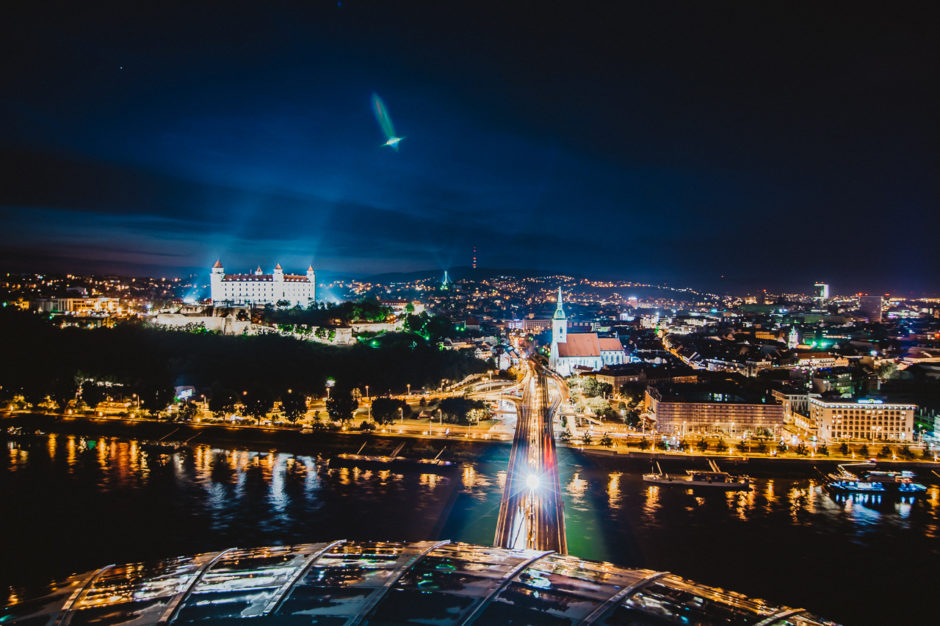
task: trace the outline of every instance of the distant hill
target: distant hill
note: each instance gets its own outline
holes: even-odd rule
[[[477,280],[493,278],[499,276],[510,276],[520,278],[539,276],[550,276],[558,273],[541,270],[474,268],[465,266],[447,268],[450,280],[456,281],[468,278]],[[435,270],[420,270],[409,272],[392,272],[373,275],[362,279],[368,282],[386,283],[391,282],[408,282],[425,279],[443,279],[444,269]],[[578,275],[565,274],[577,278],[582,278]]]

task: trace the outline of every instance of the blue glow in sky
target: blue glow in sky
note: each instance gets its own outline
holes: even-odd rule
[[[838,291],[933,290],[940,277],[938,246],[937,124],[935,9],[910,7],[896,15],[815,7],[791,14],[768,6],[687,4],[682,11],[663,8],[501,7],[496,15],[484,5],[314,2],[235,6],[221,13],[206,7],[66,6],[53,20],[36,6],[1,27],[6,94],[0,101],[0,147],[5,181],[0,188],[0,263],[7,269],[149,273],[204,271],[218,256],[231,268],[281,265],[358,275],[468,265],[474,245],[483,267],[535,269],[715,287],[803,287],[824,278]],[[383,146],[395,130],[376,127],[374,94],[381,94],[407,138],[399,151]]]

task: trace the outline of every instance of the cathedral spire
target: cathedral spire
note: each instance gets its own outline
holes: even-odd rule
[[[554,316],[555,319],[564,319],[566,318],[563,306],[562,293],[562,289],[559,285],[558,292],[556,310]]]

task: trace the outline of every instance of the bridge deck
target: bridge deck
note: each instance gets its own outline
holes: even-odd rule
[[[549,390],[549,375],[540,365],[530,360],[528,373],[523,383],[523,399],[517,403],[518,419],[509,461],[507,479],[501,501],[494,546],[521,549],[550,550],[564,554],[567,550],[563,510],[553,430],[553,417],[561,401],[561,392],[552,400]]]

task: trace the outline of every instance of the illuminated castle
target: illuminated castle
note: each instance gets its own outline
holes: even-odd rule
[[[280,264],[276,265],[272,274],[264,274],[259,266],[253,274],[225,274],[221,262],[217,261],[211,269],[211,299],[213,304],[258,305],[285,303],[291,305],[307,306],[315,301],[316,290],[314,269],[310,266],[304,275],[285,274]]]

